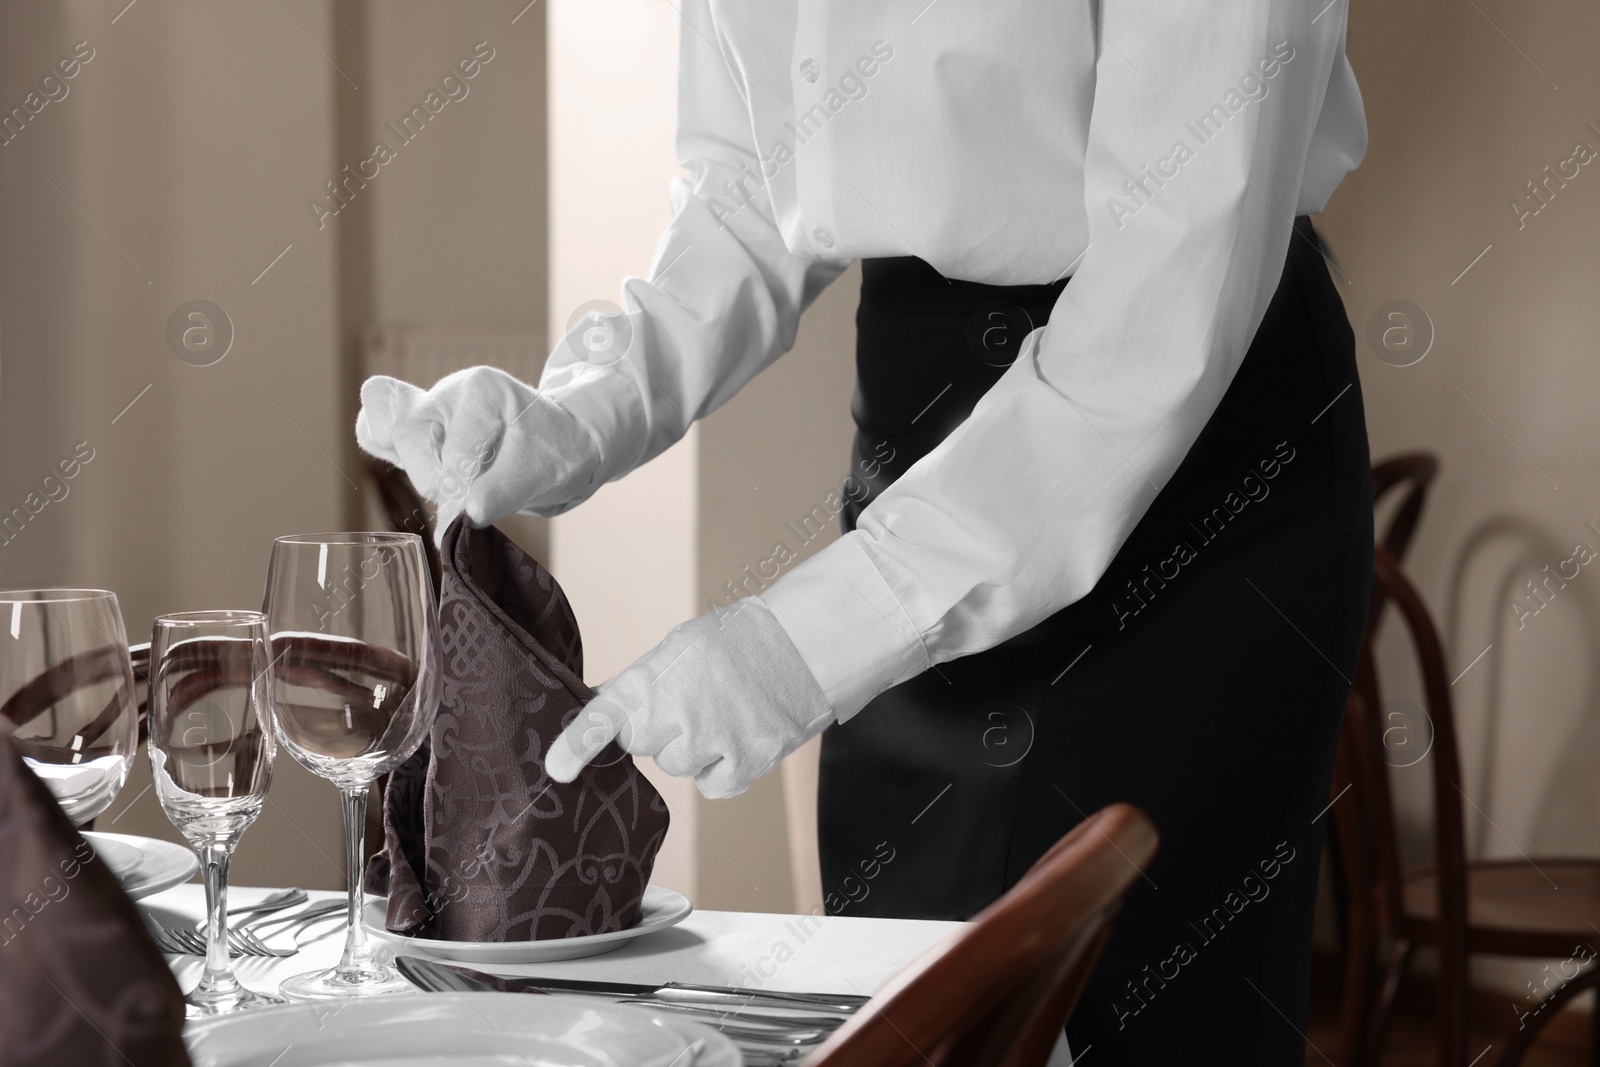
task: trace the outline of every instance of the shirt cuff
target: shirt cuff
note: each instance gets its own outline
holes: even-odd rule
[[[878,693],[927,669],[933,661],[908,613],[868,555],[861,534],[853,531],[811,557],[762,593],[761,598],[788,635],[822,689],[839,723],[848,720]]]

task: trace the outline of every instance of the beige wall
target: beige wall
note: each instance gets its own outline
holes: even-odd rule
[[[1468,840],[1472,855],[1500,858],[1561,854],[1600,856],[1600,716],[1594,672],[1600,632],[1600,580],[1587,568],[1521,629],[1511,604],[1524,583],[1568,557],[1579,539],[1600,552],[1600,537],[1584,523],[1600,523],[1600,475],[1594,462],[1600,434],[1592,409],[1600,379],[1594,339],[1600,327],[1595,244],[1600,234],[1600,161],[1589,163],[1522,229],[1508,203],[1548,165],[1567,159],[1579,140],[1600,152],[1600,71],[1591,48],[1600,35],[1600,12],[1575,0],[1529,7],[1423,0],[1403,5],[1360,2],[1352,10],[1349,51],[1366,99],[1372,142],[1366,161],[1339,189],[1320,224],[1351,284],[1340,287],[1359,338],[1374,308],[1391,299],[1408,299],[1427,310],[1437,335],[1421,363],[1397,368],[1380,361],[1358,340],[1374,456],[1420,447],[1441,455],[1443,471],[1407,564],[1442,624],[1455,673],[1489,650],[1453,687],[1466,776]],[[1412,859],[1426,858],[1431,814],[1425,764],[1394,773]],[[1396,669],[1387,696],[1420,703],[1415,677]],[[1394,627],[1382,651],[1391,664],[1405,659]],[[1503,969],[1494,972],[1511,990],[1522,990],[1522,975]]]
[[[709,609],[710,600],[745,564],[768,557],[785,520],[801,515],[839,484],[848,465],[855,273],[833,286],[806,317],[794,350],[675,448],[552,523],[553,569],[579,609],[591,683],[610,677],[660,641],[672,626]],[[562,333],[576,308],[593,299],[617,301],[621,278],[646,272],[667,219],[667,183],[680,172],[674,158],[677,36],[684,29],[674,6],[653,0],[554,0],[551,4],[551,342]],[[643,766],[672,804],[674,823],[657,869],[657,880],[687,893],[702,907],[784,911],[821,905],[814,864],[814,745],[791,759],[796,767],[759,781],[742,797],[712,802],[701,799],[688,781],[667,779],[647,760]],[[791,812],[785,802],[786,781],[795,799]]]
[[[118,590],[131,640],[147,639],[151,617],[166,610],[258,606],[271,535],[346,526],[360,514],[351,441],[356,365],[340,357],[369,316],[428,322],[490,322],[544,329],[545,283],[443,180],[449,176],[541,269],[545,252],[543,11],[538,5],[512,26],[519,4],[434,5],[417,0],[281,0],[274,5],[222,5],[192,0],[122,6],[82,0],[50,5],[0,2],[0,96],[8,108],[79,39],[96,49],[69,91],[0,154],[0,499],[14,501],[80,439],[97,450],[63,502],[52,504],[0,553],[0,586],[93,584]],[[280,762],[268,810],[242,841],[234,871],[237,881],[327,887],[343,885],[336,791],[286,758]],[[369,154],[373,129],[413,104],[478,39],[497,49],[465,99],[450,105],[320,232],[306,204],[341,167]],[[237,340],[221,363],[201,369],[179,362],[165,344],[166,317],[181,300],[209,298],[232,316]],[[143,755],[127,788],[98,828],[177,839],[149,792]],[[110,422],[148,384],[151,389],[114,424]],[[520,524],[524,541],[539,540],[535,524]]]
[[[63,501],[51,505],[0,553],[0,580],[8,586],[55,583],[112,587],[119,593],[131,640],[147,639],[152,616],[177,609],[257,606],[272,534],[337,523],[343,476],[316,452],[337,453],[336,248],[307,231],[302,201],[329,173],[332,138],[331,90],[324,61],[272,8],[198,3],[140,4],[122,14],[86,0],[59,5],[7,4],[0,12],[4,100],[15,101],[78,39],[96,50],[64,100],[47,106],[19,139],[0,150],[0,361],[0,479],[7,500],[18,498],[73,441],[88,440],[96,452]],[[293,766],[282,767],[269,810],[239,851],[238,878],[336,886],[340,837],[329,787]],[[218,303],[233,320],[236,341],[221,363],[200,369],[178,361],[165,343],[165,322],[176,304],[197,297]],[[153,801],[142,756],[127,790],[98,824],[105,829],[175,837]],[[328,5],[302,2],[282,6],[306,33],[327,43]],[[251,281],[290,242],[296,246],[257,285]]]
[[[551,287],[549,335],[553,345],[580,306],[594,300],[617,300],[622,277],[647,271],[656,239],[667,221],[666,185],[678,171],[672,150],[678,18],[669,6],[646,0],[552,0],[548,3]],[[594,685],[618,672],[692,612],[696,440],[693,436],[629,477],[601,489],[589,502],[551,522],[551,568],[573,601],[584,634],[586,679]],[[641,765],[671,806],[672,824],[656,863],[654,880],[699,900],[697,861],[704,840],[695,831],[698,796],[689,781],[671,779],[646,760]]]
[[[859,268],[853,268],[826,290],[805,316],[793,350],[702,424],[705,445],[699,451],[698,611],[708,610],[712,600],[726,604],[726,581],[744,581],[743,568],[774,557],[775,544],[783,542],[802,560],[837,537],[835,525],[805,546],[786,529],[840,490],[850,462],[850,403],[854,382],[855,310],[860,287]],[[706,803],[701,827],[727,855],[716,887],[706,887],[707,906],[804,912],[821,908],[823,897],[816,851],[815,780],[819,739],[786,759],[781,773],[762,778],[742,797]]]
[[[359,10],[365,32],[350,35],[364,48],[368,82],[346,138],[352,158],[369,154],[371,141],[416,104],[452,65],[485,41],[494,53],[461,100],[452,102],[369,187],[370,199],[352,203],[366,211],[344,267],[347,290],[368,293],[369,306],[345,312],[357,334],[371,323],[421,325],[448,339],[456,328],[498,327],[509,336],[543,337],[549,296],[546,135],[545,5],[520,2],[433,3],[428,0],[340,0],[341,17]],[[537,556],[547,554],[547,524],[531,517],[511,517],[500,526]],[[506,370],[534,380],[542,366],[542,345],[537,356],[498,360]],[[350,336],[346,350],[359,382],[361,336]],[[467,357],[443,361],[434,374],[478,361]],[[381,525],[382,517],[371,508],[364,523]],[[354,452],[353,435],[346,435],[346,447]]]

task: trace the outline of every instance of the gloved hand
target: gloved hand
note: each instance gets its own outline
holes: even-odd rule
[[[633,756],[652,756],[663,771],[676,776],[693,776],[702,795],[715,799],[738,794],[835,719],[827,698],[779,622],[759,597],[750,597],[729,609],[716,611],[679,625],[655,648],[605,684],[549,748],[544,766],[553,779],[568,783],[612,739]]]
[[[478,366],[450,374],[426,391],[388,376],[370,377],[361,388],[362,407],[356,423],[356,438],[362,450],[403,468],[420,494],[437,505],[436,538],[462,510],[477,528],[524,509],[545,515],[559,514],[587,498],[601,457],[597,443],[569,412],[536,390],[495,367]]]

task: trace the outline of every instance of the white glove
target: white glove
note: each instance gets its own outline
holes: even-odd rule
[[[372,376],[361,387],[362,406],[356,424],[356,438],[362,450],[403,468],[419,493],[437,505],[436,538],[463,510],[474,526],[483,527],[511,513],[525,510],[548,516],[566,511],[592,494],[601,453],[596,442],[571,414],[538,391],[495,367],[478,366],[450,374],[426,391],[388,376]]]
[[[758,597],[750,597],[731,609],[719,609],[678,626],[654,649],[606,683],[549,748],[545,770],[557,781],[568,782],[612,739],[633,756],[652,756],[663,771],[676,776],[693,776],[701,793],[709,799],[738,795],[836,718],[823,692],[778,620]]]

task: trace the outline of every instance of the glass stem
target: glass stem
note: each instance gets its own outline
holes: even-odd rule
[[[206,994],[227,994],[239,989],[231,966],[228,947],[227,896],[228,871],[233,845],[229,843],[208,843],[199,849],[207,904],[207,949],[205,966],[197,991]]]
[[[372,954],[361,918],[363,899],[364,853],[367,800],[370,782],[357,787],[341,789],[347,851],[348,925],[345,947],[338,971],[346,973],[371,970]]]

